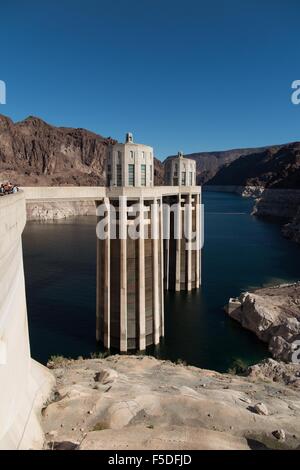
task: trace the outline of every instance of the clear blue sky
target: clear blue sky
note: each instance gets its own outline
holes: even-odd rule
[[[291,82],[300,78],[300,0],[48,0],[11,0],[0,4],[0,80],[5,80],[7,87],[7,105],[0,105],[0,112],[18,121],[29,115],[37,115],[52,124],[87,128],[101,134],[123,140],[125,131],[133,131],[137,141],[153,145],[157,156],[163,158],[182,149],[185,153],[241,147],[258,146],[300,140],[300,106],[291,105]]]

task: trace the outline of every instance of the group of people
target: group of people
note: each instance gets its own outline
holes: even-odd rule
[[[14,194],[18,192],[19,190],[18,186],[9,182],[7,182],[0,185],[0,196],[2,196],[10,194]]]

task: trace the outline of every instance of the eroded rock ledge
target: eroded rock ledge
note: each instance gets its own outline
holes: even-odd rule
[[[42,423],[46,435],[48,448],[65,449],[217,449],[233,449],[298,448],[300,444],[300,366],[282,364],[270,359],[249,369],[246,377],[223,374],[190,366],[177,365],[168,361],[161,361],[149,356],[116,356],[104,359],[78,360],[62,360],[50,365],[58,381],[52,400],[43,410]]]
[[[286,361],[292,361],[293,357],[300,360],[300,281],[295,284],[276,286],[243,293],[238,299],[230,299],[228,307],[228,314],[234,319],[240,322],[243,327],[253,332],[263,341],[268,343],[270,351],[274,358]]]
[[[26,207],[27,216],[27,220],[34,221],[41,221],[46,222],[56,220],[66,219],[70,217],[83,216],[96,216],[96,207],[94,201],[70,201],[46,202],[40,201],[42,202],[27,202]]]

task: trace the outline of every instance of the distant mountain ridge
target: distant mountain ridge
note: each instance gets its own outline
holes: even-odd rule
[[[300,189],[300,142],[291,143],[279,146],[274,146],[262,149],[246,156],[242,156],[219,170],[216,175],[206,183],[210,185],[225,186],[261,186],[266,188],[279,189]]]

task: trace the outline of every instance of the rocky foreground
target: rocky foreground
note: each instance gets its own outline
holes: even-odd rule
[[[245,292],[237,299],[231,299],[228,308],[228,314],[234,319],[240,322],[243,327],[255,333],[259,339],[268,343],[269,349],[274,358],[286,361],[300,361],[300,282],[294,284],[277,286],[266,288],[256,290],[252,292]]]
[[[147,356],[111,356],[105,359],[77,360],[59,359],[49,364],[58,382],[52,399],[42,411],[42,423],[46,436],[46,447],[50,449],[108,449],[112,450],[137,449],[300,449],[300,365],[284,365],[271,359],[249,369],[246,377],[219,373],[160,360]]]

